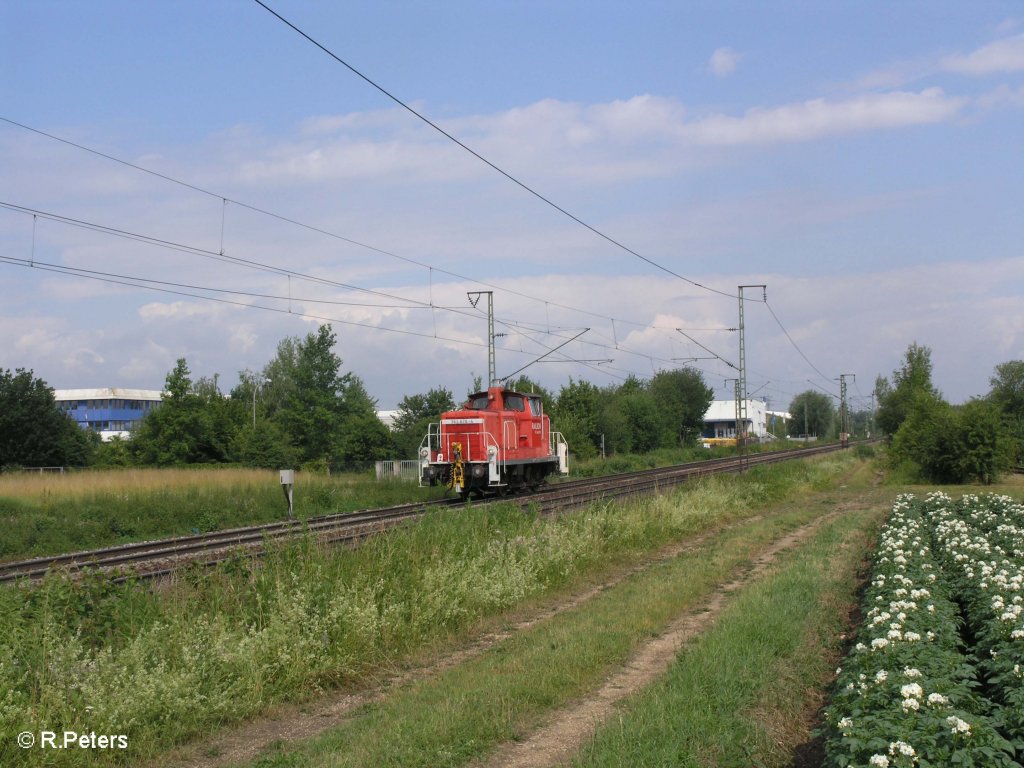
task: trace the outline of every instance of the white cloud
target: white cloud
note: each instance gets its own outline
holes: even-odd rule
[[[189,318],[197,316],[207,318],[220,312],[218,308],[203,304],[198,300],[193,302],[179,301],[169,303],[155,302],[144,305],[138,309],[138,314],[143,323]]]
[[[967,101],[933,87],[918,92],[900,91],[868,93],[844,100],[816,99],[773,106],[756,106],[739,115],[719,114],[692,116],[677,99],[645,94],[626,99],[590,105],[547,99],[505,111],[463,117],[446,122],[444,127],[498,166],[527,181],[560,179],[605,184],[664,176],[704,161],[699,148],[803,142],[828,137],[940,122],[956,117]],[[317,118],[315,130],[308,125],[301,136],[265,148],[257,159],[241,162],[236,173],[241,182],[262,187],[352,181],[409,186],[424,183],[487,181],[496,177],[484,164],[427,130],[409,131],[407,116],[397,111],[373,113],[374,134],[363,134],[360,128],[347,133],[344,127],[361,124],[362,114]]]
[[[1024,71],[1024,33],[992,42],[966,55],[947,56],[942,63],[942,67],[947,71],[968,75],[984,75],[996,73],[1006,73]]]
[[[720,47],[713,52],[708,62],[708,70],[718,77],[725,77],[733,73],[737,68],[743,56],[729,47]]]
[[[966,103],[965,99],[946,96],[942,89],[932,87],[917,93],[900,91],[881,94],[869,94],[839,102],[817,99],[771,108],[751,108],[741,117],[713,115],[686,125],[681,130],[692,142],[709,145],[738,145],[809,141],[825,137],[946,121],[957,115]]]

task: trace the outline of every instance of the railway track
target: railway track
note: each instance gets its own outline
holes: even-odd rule
[[[395,506],[387,508],[315,517],[304,522],[286,521],[165,539],[132,543],[111,547],[36,558],[0,564],[0,583],[26,579],[38,579],[54,568],[72,572],[85,569],[128,570],[141,577],[153,577],[166,574],[187,563],[198,562],[214,564],[238,553],[259,554],[268,542],[280,541],[308,531],[324,542],[355,541],[389,526],[420,517],[433,507],[455,505],[457,499],[443,499]]]
[[[86,570],[108,571],[114,579],[153,578],[169,574],[187,564],[213,565],[240,554],[257,558],[264,553],[268,544],[299,535],[314,535],[320,542],[353,545],[367,536],[420,517],[435,509],[463,505],[459,499],[444,499],[371,510],[322,516],[302,522],[286,521],[57,555],[0,564],[0,582],[36,581],[53,569],[74,573]],[[556,514],[595,502],[645,494],[680,484],[699,476],[740,471],[745,468],[842,450],[838,444],[695,462],[668,467],[553,484],[531,494],[485,500],[471,504],[475,510],[496,503],[515,503],[536,509],[543,514]]]

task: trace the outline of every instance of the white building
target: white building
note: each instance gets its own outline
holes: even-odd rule
[[[161,404],[162,391],[116,388],[54,390],[55,403],[76,421],[80,427],[95,430],[105,442],[115,436],[126,437],[138,426],[144,416]]]
[[[705,414],[705,428],[701,435],[706,447],[717,443],[733,444],[737,436],[736,400],[714,400]],[[769,410],[765,401],[750,398],[746,403],[746,418],[744,424],[748,436],[758,440],[770,440],[785,434],[785,422],[791,417],[788,413]]]

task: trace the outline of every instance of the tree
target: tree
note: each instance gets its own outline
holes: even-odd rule
[[[454,409],[456,405],[451,391],[442,387],[430,389],[426,394],[407,395],[400,401],[392,429],[395,446],[399,456],[414,457],[430,423],[438,421],[441,414]]]
[[[811,390],[806,390],[794,397],[789,406],[791,417],[789,424],[789,436],[816,435],[820,437],[826,437],[830,435],[835,418],[835,411],[831,397],[824,393]]]
[[[15,372],[0,368],[0,466],[80,466],[87,463],[99,437],[82,429],[56,405],[52,389],[41,379],[35,378],[31,370],[19,369]]]
[[[904,406],[906,414],[892,439],[890,451],[890,459],[894,465],[911,463],[924,480],[941,483],[951,483],[960,482],[957,466],[956,443],[957,424],[953,407],[930,392],[919,390],[909,392]]]
[[[986,400],[973,399],[958,409],[958,423],[957,442],[958,466],[963,478],[988,484],[995,482],[1000,474],[1011,467],[1016,451],[1015,442],[998,407]]]
[[[362,380],[354,374],[346,374],[344,388],[341,394],[339,430],[338,441],[332,454],[332,465],[354,467],[363,463],[387,458],[393,454],[392,434],[376,414],[377,402],[369,395]]]
[[[230,450],[231,459],[251,467],[270,468],[288,468],[297,466],[299,462],[298,453],[286,435],[276,423],[270,420],[264,419],[253,428],[251,422],[247,422],[244,427],[238,429],[231,443]]]
[[[910,345],[905,354],[903,365],[893,373],[891,386],[883,379],[877,380],[875,392],[879,405],[875,421],[882,432],[891,436],[895,434],[906,417],[910,408],[918,393],[924,393],[936,398],[941,397],[932,384],[931,377],[932,373],[931,350],[927,347],[919,345],[915,342]]]
[[[1024,361],[1014,360],[996,366],[995,375],[990,379],[991,389],[988,398],[1000,412],[1014,443],[1014,460],[1020,463],[1024,458]]]
[[[390,434],[376,416],[376,402],[368,394],[362,381],[355,374],[341,372],[342,359],[332,351],[337,338],[330,325],[321,325],[316,332],[307,334],[303,339],[288,338],[279,343],[276,357],[264,369],[263,376],[271,381],[265,389],[265,405],[268,418],[276,423],[294,447],[301,462],[319,462],[331,467],[341,467],[386,456],[390,450]]]
[[[703,429],[705,416],[714,396],[713,390],[706,385],[700,372],[685,368],[658,372],[649,383],[648,390],[662,416],[662,434],[658,442],[664,447],[688,446],[695,443]]]
[[[607,387],[601,390],[600,407],[597,419],[598,431],[604,436],[606,451],[624,453],[630,452],[643,453],[658,447],[664,429],[659,409],[644,380],[631,375],[618,387]]]
[[[1012,445],[998,409],[989,401],[973,400],[962,406],[951,406],[932,392],[918,390],[912,396],[905,419],[893,437],[890,452],[893,463],[908,463],[915,467],[923,480],[937,483],[992,482],[1009,466],[1012,453]]]
[[[581,458],[589,458],[596,455],[600,440],[601,431],[598,427],[598,417],[603,399],[601,391],[594,385],[585,381],[575,381],[570,378],[569,383],[561,388],[552,408],[552,429],[562,433],[574,454]]]
[[[226,408],[223,397],[216,388],[216,380],[200,379],[202,394],[196,393],[186,359],[180,357],[166,378],[161,407],[155,409],[146,416],[132,439],[132,450],[140,462],[145,464],[166,465],[220,462],[226,460],[233,431],[230,422],[226,417]]]
[[[1014,360],[997,365],[994,374],[990,379],[991,390],[988,397],[1002,412],[1014,418],[1024,420],[1024,361]]]

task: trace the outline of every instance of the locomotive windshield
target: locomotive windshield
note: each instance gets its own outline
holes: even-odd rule
[[[484,410],[488,409],[489,397],[487,393],[482,393],[470,397],[470,398],[465,407],[469,410]]]
[[[525,411],[525,399],[523,396],[516,394],[506,393],[504,397],[504,402],[507,409],[520,412]]]
[[[533,415],[538,416],[542,415],[542,401],[540,397],[536,396],[531,396],[527,398],[530,404],[530,408]]]

